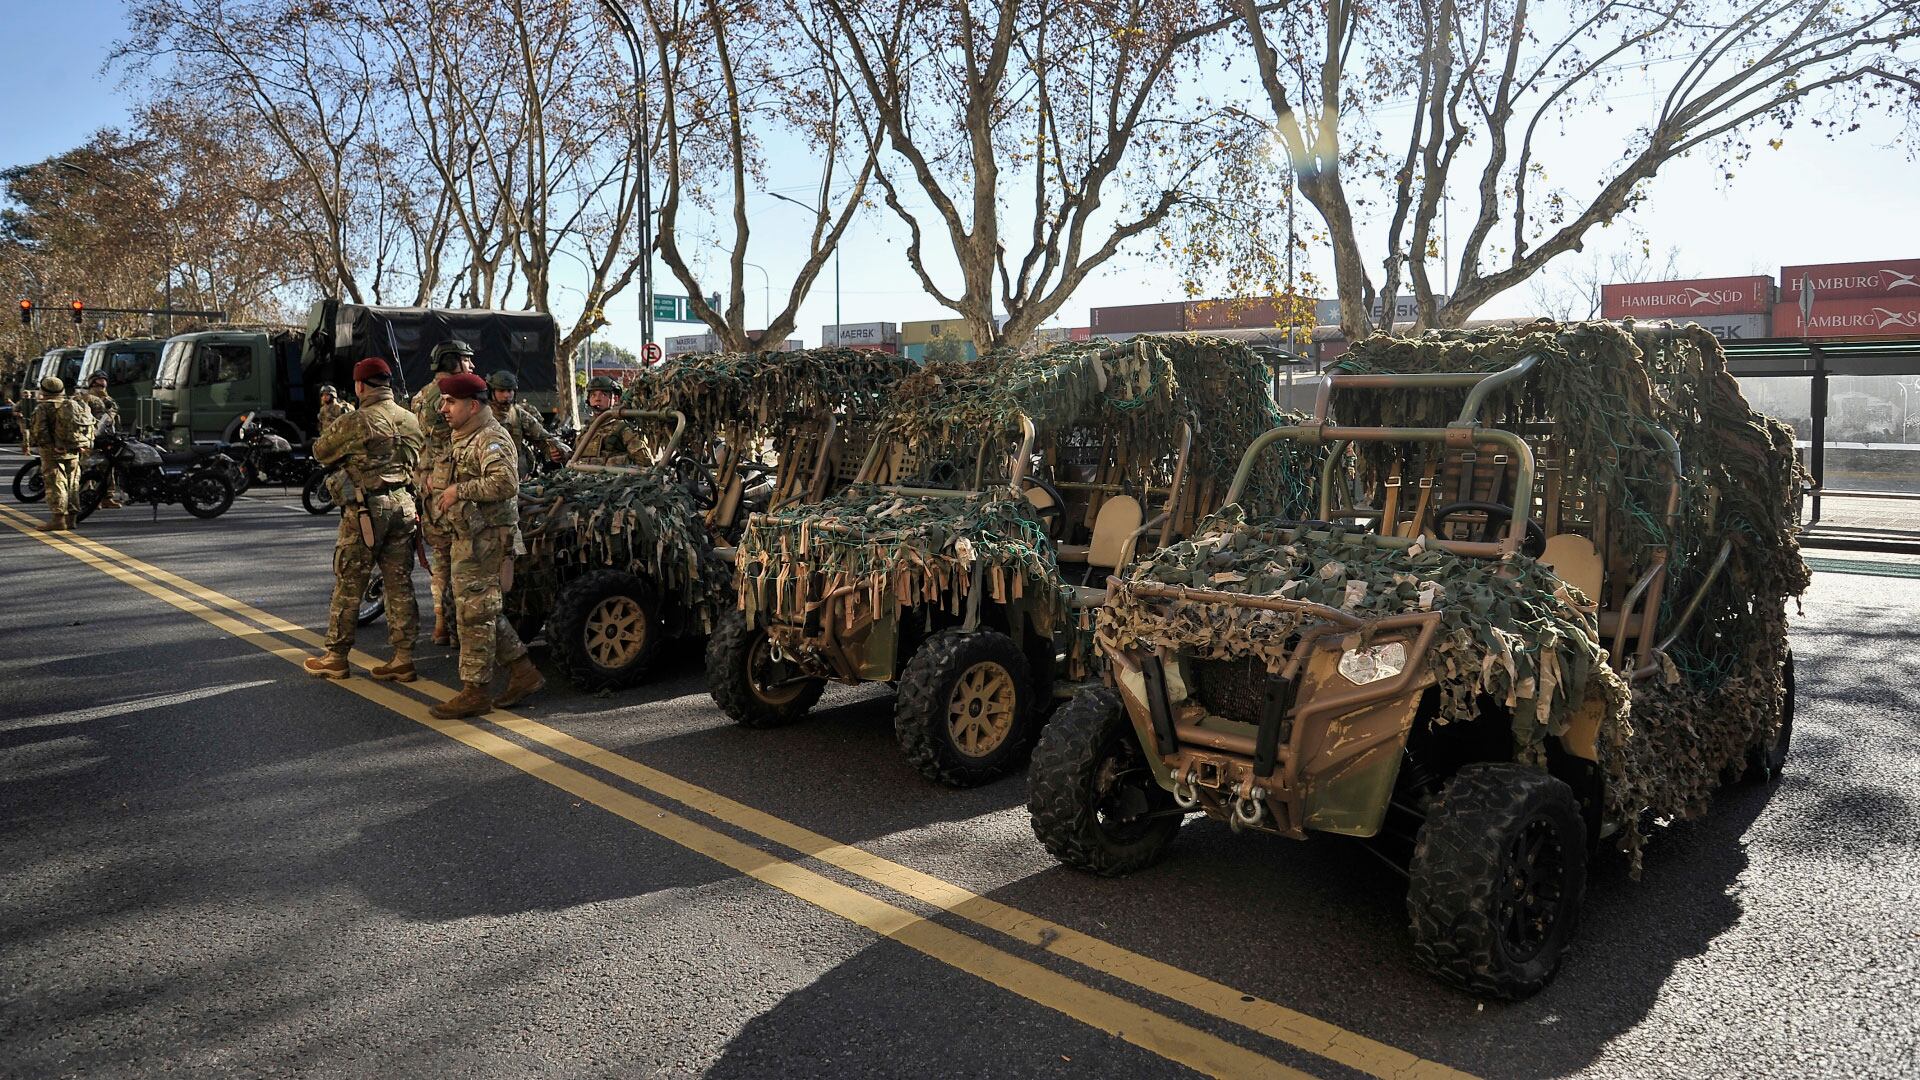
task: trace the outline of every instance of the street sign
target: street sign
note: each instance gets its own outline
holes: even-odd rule
[[[652,342],[647,342],[644,347],[643,353],[646,364],[656,364],[662,362],[664,355],[660,344]]]
[[[654,294],[652,302],[654,321],[659,322],[672,322],[699,323],[703,321],[693,315],[687,297],[681,295],[665,294]],[[708,298],[708,306],[718,308],[719,298],[717,294]]]

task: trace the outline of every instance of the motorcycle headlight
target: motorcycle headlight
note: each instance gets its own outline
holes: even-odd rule
[[[1363,648],[1349,649],[1342,653],[1338,666],[1340,675],[1358,687],[1398,676],[1406,667],[1406,648],[1400,641]]]

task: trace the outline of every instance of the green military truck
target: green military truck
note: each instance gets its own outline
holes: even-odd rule
[[[260,426],[297,446],[307,444],[317,432],[318,385],[331,384],[350,394],[352,366],[367,356],[399,361],[395,388],[404,394],[429,379],[431,349],[444,341],[461,340],[475,347],[479,371],[513,370],[521,379],[525,398],[539,406],[553,397],[557,325],[544,313],[375,307],[323,300],[310,313],[306,327],[237,327],[194,332],[167,339],[152,386],[152,426],[165,433],[169,449],[182,450],[197,442],[234,440],[242,415],[252,415]]]
[[[157,428],[157,418],[141,414],[152,411],[152,388],[166,342],[159,338],[141,337],[96,342],[86,347],[79,377],[83,383],[102,371],[108,376],[108,393],[117,406],[123,427],[134,429]]]
[[[29,362],[21,389],[21,403],[19,411],[22,432],[24,433],[26,419],[31,416],[33,406],[39,395],[39,382],[50,376],[60,378],[68,391],[72,391],[79,379],[85,353],[84,348],[53,348],[38,360]]]

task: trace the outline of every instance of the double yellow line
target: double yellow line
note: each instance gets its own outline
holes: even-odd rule
[[[383,683],[356,678],[333,683],[662,837],[923,954],[1182,1065],[1215,1076],[1301,1077],[1307,1074],[1206,1031],[1092,986],[820,874],[795,860],[763,850],[508,739],[479,724],[434,718],[424,700]],[[523,716],[498,709],[484,717],[486,723],[729,826],[954,917],[1181,1005],[1368,1075],[1385,1078],[1463,1077],[1463,1073],[966,890],[959,886],[801,827]],[[31,531],[37,519],[0,505],[0,523],[295,665],[307,655],[287,639],[318,648],[323,640],[312,631],[74,533],[44,534]],[[434,702],[454,696],[453,689],[424,678],[408,687]],[[349,661],[364,670],[380,661],[356,650]]]

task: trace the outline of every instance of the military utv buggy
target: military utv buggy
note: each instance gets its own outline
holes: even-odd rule
[[[1158,861],[1188,813],[1200,812],[1242,830],[1302,839],[1315,832],[1360,837],[1406,872],[1413,950],[1436,976],[1479,995],[1520,998],[1548,982],[1574,929],[1591,852],[1612,835],[1638,873],[1646,824],[1701,813],[1715,787],[1738,774],[1777,775],[1790,739],[1794,688],[1784,606],[1809,580],[1794,539],[1802,481],[1787,428],[1750,410],[1705,330],[1546,324],[1516,330],[1433,333],[1415,341],[1376,337],[1356,347],[1329,375],[1311,420],[1276,428],[1250,446],[1227,502],[1236,503],[1247,471],[1277,447],[1325,449],[1315,519],[1258,518],[1233,505],[1117,583],[1098,620],[1097,645],[1108,661],[1106,685],[1085,691],[1050,724],[1032,758],[1029,807],[1036,835],[1066,865],[1120,875]]]
[[[515,582],[506,599],[506,614],[529,636],[543,626],[552,654],[573,682],[587,689],[619,688],[639,682],[663,638],[709,633],[733,601],[731,545],[748,513],[823,498],[840,487],[872,440],[871,424],[889,387],[915,368],[908,360],[886,353],[843,348],[776,353],[683,355],[644,373],[625,393],[622,406],[593,418],[566,467],[522,482],[520,527],[528,553],[516,561]],[[596,442],[599,425],[630,422],[644,437],[647,461],[583,457]]]
[[[910,761],[929,778],[960,787],[982,783],[1018,768],[1056,698],[1088,673],[1092,608],[1104,598],[1106,577],[1183,534],[1217,504],[1243,446],[1276,418],[1263,363],[1243,346],[1216,340],[1155,338],[1073,345],[1026,357],[995,355],[966,363],[934,364],[897,386],[873,446],[849,490],[823,502],[752,516],[739,550],[739,605],[709,641],[708,676],[713,697],[734,720],[751,728],[787,724],[808,712],[829,680],[850,684],[896,682],[895,730]],[[1277,457],[1256,478],[1260,498],[1286,493]]]

